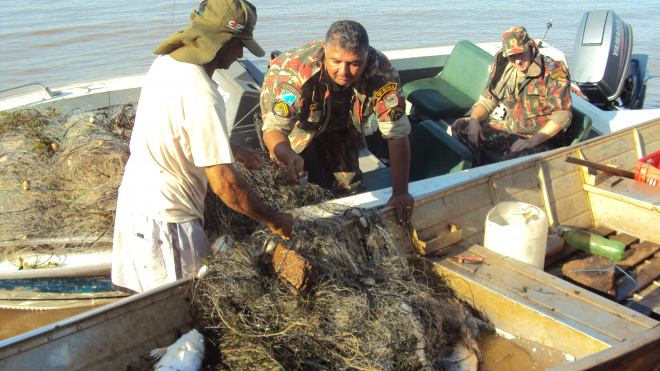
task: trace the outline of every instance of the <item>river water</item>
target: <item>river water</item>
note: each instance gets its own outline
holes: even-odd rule
[[[589,10],[612,9],[627,23],[632,25],[634,36],[634,53],[650,55],[648,69],[651,75],[660,75],[660,42],[657,22],[660,17],[660,5],[657,0],[558,0],[547,2],[482,0],[442,1],[432,0],[422,1],[380,0],[326,1],[290,0],[284,1],[253,0],[259,15],[255,36],[267,52],[275,49],[283,51],[297,47],[311,40],[322,39],[329,25],[338,19],[351,19],[361,22],[368,31],[372,46],[381,50],[444,45],[451,45],[462,39],[479,42],[500,40],[503,32],[511,26],[524,25],[532,37],[541,38],[549,20],[553,25],[544,40],[565,53],[570,67],[577,28],[584,12]],[[31,0],[15,1],[3,0],[0,15],[0,90],[36,81],[52,87],[127,75],[146,73],[154,57],[151,52],[170,34],[187,26],[190,14],[199,1],[167,0],[117,0],[109,1],[67,0],[55,1]],[[649,82],[645,108],[660,108],[660,78],[653,78]],[[246,51],[246,57],[256,59]]]

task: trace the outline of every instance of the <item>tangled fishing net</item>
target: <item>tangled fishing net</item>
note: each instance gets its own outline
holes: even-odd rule
[[[70,239],[71,244],[85,249],[98,248],[99,238],[106,236],[105,241],[112,236],[118,186],[121,182],[124,166],[128,158],[128,143],[135,116],[135,107],[129,104],[96,111],[73,111],[68,115],[56,110],[40,111],[29,109],[9,113],[3,112],[0,121],[0,191],[2,195],[0,203],[0,242],[5,246],[2,257],[7,258],[18,250],[37,250],[39,245],[30,241],[41,241],[45,246],[51,241]]]
[[[378,213],[366,210],[350,209],[338,216],[297,222],[291,250],[304,257],[314,269],[314,287],[298,295],[273,270],[271,249],[274,243],[272,233],[258,232],[216,255],[210,264],[208,274],[195,285],[195,305],[203,317],[203,325],[213,347],[206,353],[210,369],[253,370],[446,370],[456,343],[464,343],[476,355],[476,322],[467,309],[460,304],[446,287],[428,278],[422,268],[413,266],[399,252]]]
[[[291,250],[303,257],[313,269],[313,286],[299,295],[276,274],[270,251],[278,238],[263,225],[229,208],[209,189],[205,202],[205,229],[211,241],[222,238],[229,245],[213,257],[207,277],[197,281],[194,304],[201,316],[206,334],[214,346],[207,351],[206,363],[210,369],[363,370],[418,370],[447,369],[458,343],[476,355],[477,322],[468,310],[456,300],[448,289],[427,277],[422,268],[412,265],[399,251],[378,213],[366,210],[328,207],[327,217],[297,221]],[[118,188],[129,153],[128,144],[135,115],[133,104],[95,111],[77,111],[67,114],[53,110],[41,112],[26,110],[3,115],[0,122],[0,240],[4,259],[31,249],[51,249],[54,244],[30,241],[77,237],[84,241],[65,244],[67,248],[97,250],[102,244],[98,238],[112,236]],[[288,211],[334,198],[333,194],[313,184],[303,187],[287,182],[287,172],[270,159],[264,157],[264,169],[248,171],[241,166],[236,167],[251,189],[272,208]]]
[[[15,260],[16,256],[32,252],[50,251],[63,246],[69,250],[96,251],[100,248],[111,248],[117,192],[129,154],[128,144],[135,119],[135,105],[127,104],[93,111],[75,110],[68,114],[52,109],[41,111],[27,109],[9,113],[3,111],[0,121],[0,258]],[[254,191],[273,208],[290,209],[319,202],[334,197],[331,193],[315,185],[304,188],[288,183],[286,171],[269,158],[264,158],[265,166],[261,171],[247,171],[240,164],[235,167]],[[205,210],[205,230],[213,242],[218,236],[229,236],[237,240],[262,226],[257,222],[228,208],[209,188]]]

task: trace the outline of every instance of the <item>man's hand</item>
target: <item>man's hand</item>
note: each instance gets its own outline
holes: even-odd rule
[[[414,208],[414,200],[412,196],[408,192],[402,191],[394,191],[385,206],[395,206],[400,224],[405,225],[409,223],[412,217]]]
[[[470,118],[468,125],[468,138],[469,142],[473,144],[477,150],[479,147],[479,139],[485,140],[485,137],[479,121],[475,118]]]
[[[525,149],[530,149],[535,147],[535,143],[534,145],[532,138],[528,139],[519,139],[514,142],[510,148],[511,152],[516,152]]]
[[[308,175],[307,171],[304,170],[304,160],[301,156],[297,154],[289,157],[289,163],[287,163],[288,175],[290,181],[294,183],[300,183],[300,178]]]
[[[527,139],[519,139],[513,143],[510,149],[512,153],[520,150],[533,148],[543,143],[551,138],[555,135],[562,130],[556,123],[550,120],[542,129],[531,137]]]
[[[293,230],[294,219],[292,214],[279,212],[276,219],[272,223],[268,225],[271,230],[275,233],[279,235],[283,238],[287,240],[291,239]]]
[[[235,159],[239,162],[243,164],[246,169],[251,170],[260,169],[264,166],[263,160],[260,154],[256,151],[235,143],[231,142],[231,147],[232,153]]]
[[[271,154],[275,155],[278,160],[287,166],[288,170],[288,177],[291,182],[300,184],[300,178],[308,175],[306,171],[304,171],[304,159],[292,149],[288,138],[284,133],[277,131],[271,130],[263,132],[263,139]]]

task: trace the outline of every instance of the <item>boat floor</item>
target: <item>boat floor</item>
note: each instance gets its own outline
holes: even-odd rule
[[[559,254],[546,257],[545,271],[557,277],[565,279],[579,286],[606,298],[617,302],[652,318],[660,319],[660,265],[660,245],[647,241],[623,232],[601,226],[587,231],[626,244],[626,249],[622,260],[615,263],[619,270],[607,262],[607,258],[595,256],[590,253],[575,249],[566,244]],[[584,270],[578,280],[566,278],[564,266],[572,262],[584,265]],[[610,292],[605,292],[603,288],[612,279]],[[609,264],[609,268],[602,269],[595,267]]]

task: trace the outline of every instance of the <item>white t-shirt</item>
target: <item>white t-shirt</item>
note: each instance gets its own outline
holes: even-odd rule
[[[204,199],[206,194],[208,181],[204,167],[235,162],[230,147],[224,102],[216,84],[206,73],[202,66],[179,62],[166,55],[160,55],[154,62],[148,72],[142,88],[137,110],[135,123],[130,143],[130,155],[119,192],[124,199],[130,200],[133,209],[141,211],[157,220],[174,223],[186,222],[198,218],[203,222]]]

